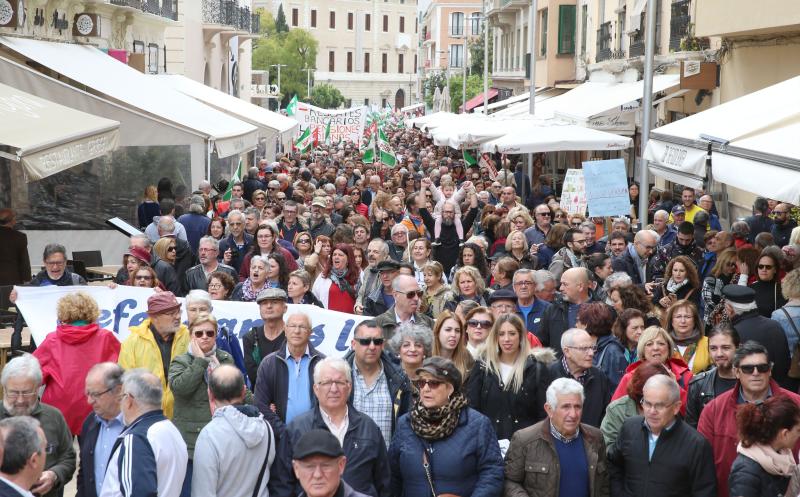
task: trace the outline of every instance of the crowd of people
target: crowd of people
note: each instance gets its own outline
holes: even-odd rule
[[[392,119],[385,129],[398,158],[398,165],[365,164],[353,144],[322,145],[310,153],[290,153],[252,166],[242,181],[199,184],[193,195],[176,199],[169,178],[147,187],[136,221],[143,234],[132,236],[113,284],[154,288],[147,302],[147,317],[121,341],[98,325],[99,305],[81,290],[58,301],[58,328],[41,343],[21,346],[21,316],[12,343],[15,356],[2,371],[0,496],[5,484],[22,495],[58,496],[77,470],[78,496],[307,496],[311,497],[528,496],[800,496],[800,395],[800,234],[789,204],[758,198],[751,216],[723,229],[712,196],[687,187],[675,201],[670,191],[651,194],[648,212],[638,212],[638,184],[630,185],[631,213],[608,221],[562,211],[537,156],[531,178],[511,158],[486,155],[475,165]],[[0,284],[78,286],[87,281],[67,268],[67,249],[56,242],[44,248],[41,271],[32,276],[29,259],[11,243],[0,249]],[[312,345],[312,319],[289,304],[306,304],[363,317],[353,330],[346,356],[327,356]],[[253,302],[262,319],[238,338],[216,320],[213,303],[226,300]],[[14,212],[0,209],[0,233],[16,238]],[[80,463],[70,441],[79,440]]]

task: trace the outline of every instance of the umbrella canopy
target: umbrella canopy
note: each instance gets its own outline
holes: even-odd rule
[[[448,85],[445,86],[442,92],[440,110],[446,112],[450,112],[451,108],[450,95]]]
[[[435,114],[435,112],[439,112],[441,109],[441,96],[442,98],[441,92],[438,86],[436,86],[435,89],[433,97],[432,110]]]
[[[628,148],[632,145],[632,139],[575,125],[557,123],[552,121],[544,122],[532,120],[526,121],[520,120],[514,130],[499,138],[481,144],[481,152],[520,153],[533,153],[563,151],[598,150],[620,150]]]

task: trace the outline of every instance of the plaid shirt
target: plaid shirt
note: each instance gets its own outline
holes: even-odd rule
[[[392,434],[392,423],[394,407],[386,376],[382,365],[376,381],[371,387],[367,386],[364,376],[360,372],[354,360],[353,365],[354,388],[353,399],[354,407],[360,412],[370,417],[378,426],[382,434],[387,448],[391,442]]]

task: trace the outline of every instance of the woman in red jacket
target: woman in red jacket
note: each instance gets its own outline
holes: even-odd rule
[[[58,324],[55,331],[49,334],[33,354],[39,360],[42,371],[42,384],[46,387],[41,401],[59,409],[65,418],[73,435],[78,435],[81,431],[82,423],[92,410],[91,406],[87,403],[84,391],[84,381],[90,368],[101,362],[117,362],[120,349],[120,342],[112,332],[100,328],[97,322],[100,315],[99,307],[92,297],[82,291],[64,296],[58,301],[57,308]]]
[[[313,286],[312,293],[322,302],[324,307],[328,309],[352,314],[355,302],[356,292],[356,286],[361,271],[356,264],[354,254],[351,247],[346,244],[337,244],[331,254],[331,261],[322,274],[318,277]]]

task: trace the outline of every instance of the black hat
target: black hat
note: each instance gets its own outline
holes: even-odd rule
[[[381,261],[377,264],[375,268],[375,272],[392,271],[396,271],[400,269],[400,264],[392,259],[388,260]]]
[[[516,304],[518,302],[518,298],[515,292],[509,289],[502,288],[493,292],[489,297],[488,301],[489,305],[502,300],[508,300],[512,301]]]
[[[450,383],[457,391],[461,389],[462,377],[460,372],[451,360],[437,356],[433,356],[425,360],[422,366],[416,369],[415,373],[425,372],[433,376],[437,379]]]
[[[342,447],[337,438],[329,431],[325,429],[313,429],[303,434],[294,445],[292,458],[296,460],[300,460],[313,455],[321,455],[331,457],[339,457],[344,455]]]
[[[756,293],[752,288],[745,286],[733,284],[728,284],[723,287],[722,292],[724,296],[728,301],[740,304],[749,304],[754,302]]]

